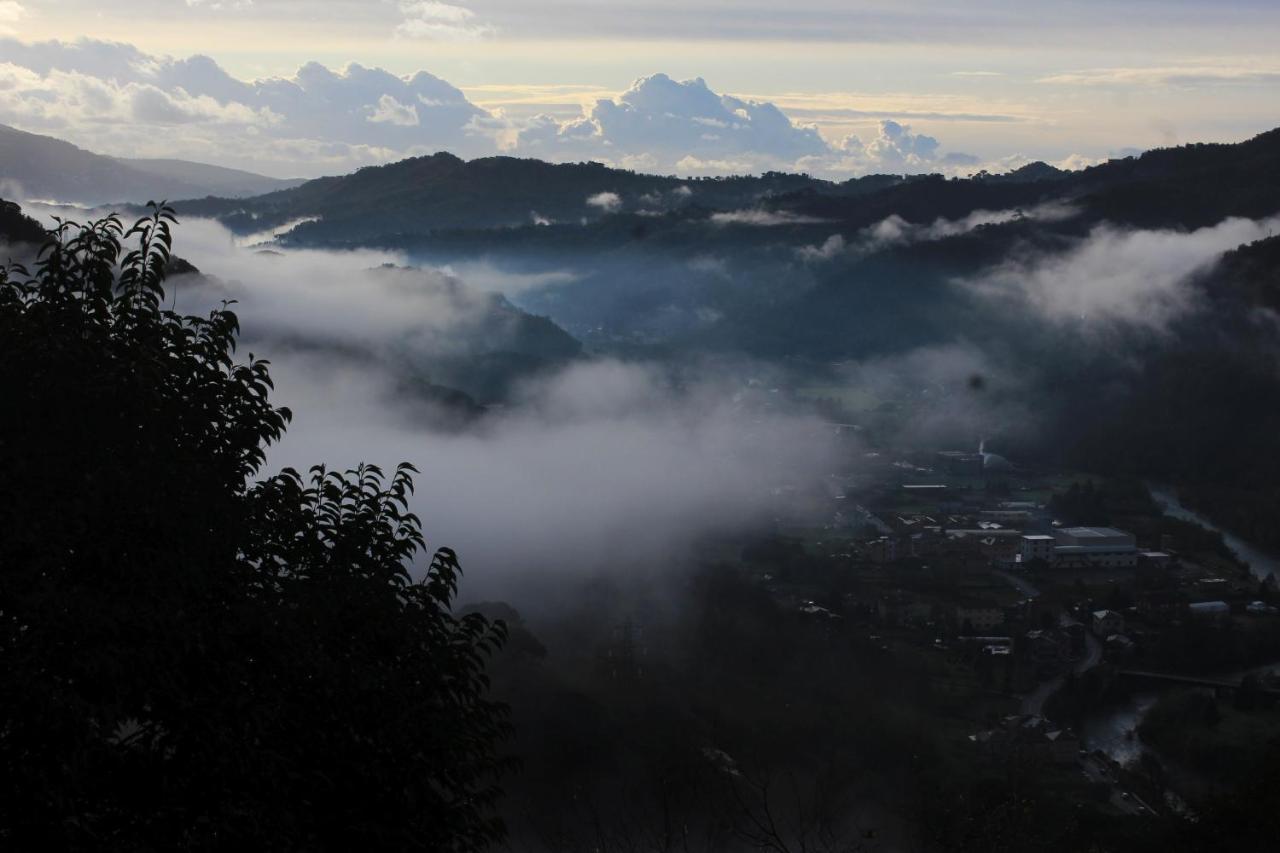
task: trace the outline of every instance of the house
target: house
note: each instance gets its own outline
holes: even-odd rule
[[[1039,668],[1050,669],[1059,667],[1070,659],[1070,641],[1054,632],[1042,630],[1030,630],[1023,635],[1023,645],[1027,658]]]
[[[1092,613],[1091,625],[1093,632],[1096,636],[1104,638],[1109,636],[1124,633],[1124,617],[1118,612],[1111,610],[1100,610]]]
[[[1013,715],[1003,719],[999,728],[968,735],[968,739],[987,757],[999,760],[1013,754],[1029,758],[1066,765],[1075,763],[1081,742],[1072,730],[1058,727],[1044,717],[1028,715]]]

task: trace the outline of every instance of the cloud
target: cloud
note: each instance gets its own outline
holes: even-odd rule
[[[388,468],[405,459],[422,469],[413,505],[432,544],[457,548],[465,571],[464,596],[479,598],[500,593],[511,601],[536,584],[546,591],[573,577],[679,567],[699,537],[768,524],[776,513],[776,489],[815,480],[836,464],[834,436],[816,420],[777,403],[776,396],[750,386],[769,387],[767,368],[751,365],[684,364],[676,376],[660,365],[604,359],[574,363],[522,384],[506,405],[463,433],[435,428],[425,404],[406,393],[400,379],[407,358],[470,343],[476,310],[488,304],[488,287],[505,283],[480,266],[445,271],[380,268],[405,260],[396,253],[369,251],[289,251],[268,255],[237,245],[230,232],[210,221],[185,220],[177,227],[175,249],[215,279],[202,286],[185,277],[168,282],[168,295],[182,312],[200,313],[224,298],[234,298],[244,331],[240,351],[271,359],[275,403],[292,407],[296,416],[282,444],[271,449],[268,471],[285,465],[347,467],[366,460]],[[408,362],[420,374],[430,376],[433,359]]]
[[[25,8],[15,0],[0,0],[0,34],[5,34],[13,32],[13,26],[27,14]]]
[[[679,82],[662,73],[639,79],[615,99],[599,99],[585,116],[564,123],[549,116],[537,116],[517,135],[516,152],[559,159],[603,153],[614,162],[628,156],[651,156],[657,168],[671,168],[680,162],[708,162],[759,165],[793,163],[800,157],[827,152],[827,146],[814,128],[795,125],[773,104],[714,93],[701,78]]]
[[[591,196],[586,199],[587,206],[595,207],[606,213],[614,213],[621,209],[622,205],[622,199],[617,193],[609,192],[601,192]]]
[[[762,209],[746,209],[742,210],[714,213],[709,217],[712,223],[719,226],[740,225],[763,227],[814,224],[824,222],[823,219],[794,213],[787,211],[773,211]]]
[[[1048,84],[1095,86],[1154,86],[1187,87],[1240,85],[1245,86],[1264,86],[1280,83],[1280,66],[1185,65],[1156,67],[1118,67],[1082,70],[1051,75],[1040,78],[1035,82]]]
[[[27,43],[0,38],[0,120],[32,131],[53,133],[92,150],[126,156],[184,156],[273,173],[312,175],[446,149],[470,157],[494,152],[493,138],[476,124],[490,114],[469,102],[459,89],[423,71],[407,77],[353,63],[337,71],[316,63],[306,63],[292,76],[246,82],[233,77],[207,56],[178,59],[147,54],[127,45],[93,41]],[[186,124],[182,134],[156,131]]]
[[[231,11],[247,9],[253,6],[253,0],[185,0],[187,6],[194,8],[206,8],[217,11],[227,10]]]
[[[999,342],[987,342],[982,347],[968,340],[928,345],[901,353],[872,357],[841,366],[839,384],[862,392],[872,399],[892,401],[900,413],[892,418],[895,446],[970,448],[976,450],[979,441],[991,436],[1033,435],[1041,424],[1041,414],[1023,401],[1035,398],[1036,377],[1033,366],[1004,352]],[[984,390],[976,393],[971,381],[974,376],[982,377]]]
[[[879,122],[877,135],[866,143],[856,136],[850,135],[832,147],[826,154],[802,158],[796,164],[799,169],[827,175],[867,174],[875,172],[899,174],[927,172],[957,172],[981,163],[980,158],[966,153],[943,151],[940,141],[935,137],[913,132],[911,126],[887,119]]]
[[[1077,208],[1061,202],[1049,202],[1026,209],[977,210],[960,219],[951,220],[940,217],[929,223],[913,223],[894,213],[877,223],[861,230],[850,242],[841,235],[833,235],[820,245],[803,246],[796,250],[798,258],[810,263],[829,261],[846,254],[857,256],[867,255],[890,248],[943,239],[968,233],[979,227],[1006,223],[1021,219],[1049,222],[1061,221],[1076,216]]]
[[[398,7],[405,18],[396,29],[396,35],[411,38],[451,41],[472,41],[494,34],[494,29],[491,25],[477,23],[475,13],[464,7],[431,0],[402,0]]]
[[[466,158],[503,152],[555,161],[600,160],[625,169],[696,175],[801,170],[839,179],[870,171],[956,171],[977,159],[943,150],[938,140],[891,120],[881,122],[879,136],[865,144],[853,138],[832,147],[813,127],[795,123],[775,103],[716,93],[700,78],[679,82],[661,73],[642,78],[616,98],[599,98],[583,114],[567,119],[546,115],[513,117],[472,104],[458,88],[424,71],[405,76],[353,63],[337,70],[311,61],[289,76],[246,81],[234,77],[208,56],[177,58],[149,54],[127,44],[93,41],[28,43],[0,37],[0,121],[34,132],[52,133],[91,150],[119,156],[185,157],[283,176],[311,177],[445,149]],[[402,9],[424,25],[481,28],[469,8],[441,3],[405,3]]]
[[[402,104],[390,95],[382,95],[379,99],[377,106],[372,112],[368,120],[372,122],[385,122],[402,126],[416,126],[420,124],[420,119],[415,105],[409,104]]]
[[[805,262],[813,263],[831,260],[843,254],[847,248],[847,243],[843,236],[835,234],[827,238],[821,245],[805,246],[796,250],[799,258]]]
[[[211,124],[266,128],[276,124],[280,118],[267,109],[257,109],[235,101],[221,102],[207,95],[193,94],[180,87],[163,89],[149,82],[133,81],[123,82],[91,76],[77,71],[50,70],[43,75],[11,63],[0,64],[0,114],[7,120],[39,128],[60,129],[82,124],[88,125],[105,124],[123,128],[139,125]]]
[[[1214,226],[1191,231],[1149,230],[1124,231],[1107,225],[1097,226],[1079,245],[1058,254],[1040,254],[1009,260],[962,284],[996,301],[1009,301],[1021,310],[1026,308],[1055,323],[1081,323],[1096,327],[1119,323],[1160,331],[1195,305],[1195,294],[1188,282],[1220,257],[1225,251],[1274,233],[1280,219],[1254,220],[1230,218]]]

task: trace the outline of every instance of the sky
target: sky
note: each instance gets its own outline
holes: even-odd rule
[[[181,156],[281,176],[312,176],[444,149],[469,157],[501,153],[557,160],[593,159],[627,167],[682,175],[796,169],[838,179],[873,172],[1005,170],[1037,159],[1072,168],[1154,147],[1193,141],[1238,141],[1278,124],[1280,5],[1272,0],[1062,0],[1055,2],[888,0],[658,0],[641,4],[580,0],[380,0],[309,2],[298,0],[0,0],[0,123],[60,137],[113,156]]]

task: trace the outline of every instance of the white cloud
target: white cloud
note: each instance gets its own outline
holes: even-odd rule
[[[253,0],[185,0],[187,6],[194,8],[206,8],[217,11],[228,10],[232,11],[246,9],[253,6]]]
[[[403,37],[449,41],[472,41],[494,34],[494,28],[490,25],[477,23],[475,13],[464,7],[431,0],[403,0],[398,4],[404,19],[396,29],[396,34]]]
[[[0,0],[0,34],[5,34],[13,32],[12,24],[15,24],[25,16],[26,12],[25,8],[15,0]]]
[[[773,211],[761,209],[747,209],[712,214],[710,220],[713,224],[721,226],[738,225],[765,227],[822,223],[822,219],[793,213],[786,211]]]
[[[977,210],[962,218],[952,220],[939,217],[930,223],[911,223],[895,213],[873,225],[863,229],[851,240],[847,240],[841,235],[833,235],[820,245],[803,246],[796,250],[798,258],[810,263],[829,261],[846,254],[858,256],[871,254],[892,247],[943,239],[968,233],[979,227],[1010,222],[1022,218],[1046,222],[1061,221],[1075,216],[1078,211],[1066,203],[1048,202],[1025,210],[1013,209],[995,211]]]
[[[275,175],[309,177],[445,149],[466,158],[503,152],[558,161],[596,160],[639,171],[696,175],[756,173],[772,169],[806,171],[837,179],[870,171],[957,171],[975,159],[943,152],[938,140],[891,121],[882,122],[880,136],[865,145],[853,138],[840,146],[829,145],[813,127],[793,123],[774,103],[715,93],[700,79],[679,82],[660,74],[641,79],[616,98],[600,99],[582,115],[564,121],[548,115],[514,118],[473,105],[459,89],[424,71],[405,77],[354,63],[338,70],[307,62],[291,76],[247,81],[234,78],[208,56],[176,58],[148,54],[126,44],[95,41],[27,43],[0,37],[4,89],[0,93],[0,122],[54,135],[108,155],[198,158]],[[425,24],[480,28],[469,8],[441,3],[407,3],[403,8]]]
[[[595,207],[606,213],[614,213],[621,209],[622,205],[622,199],[617,193],[611,192],[601,192],[591,196],[586,199],[586,205]]]
[[[699,535],[761,524],[777,512],[773,488],[812,481],[830,469],[836,456],[832,433],[815,420],[749,391],[735,373],[687,364],[678,383],[659,365],[599,360],[573,363],[521,388],[503,409],[464,433],[438,431],[400,382],[406,355],[425,341],[436,349],[475,339],[471,322],[495,281],[484,267],[458,268],[456,277],[439,270],[378,270],[380,264],[404,262],[396,253],[369,251],[289,251],[267,256],[237,245],[229,232],[210,221],[183,220],[176,229],[175,249],[213,279],[207,283],[171,280],[169,292],[180,311],[199,314],[225,297],[235,298],[244,330],[240,350],[271,359],[275,403],[292,407],[296,416],[283,442],[270,450],[270,465],[348,467],[364,460],[389,468],[406,459],[422,469],[414,505],[433,544],[456,548],[465,567],[467,595],[521,591],[511,583],[538,577],[551,584],[582,573],[636,571],[647,565],[676,565]]]
[[[417,126],[420,122],[416,107],[410,104],[402,104],[390,95],[382,95],[379,99],[377,106],[372,111],[368,121],[375,122],[385,122],[402,126]]]
[[[528,155],[557,158],[603,155],[614,163],[626,157],[647,157],[657,170],[681,167],[685,171],[697,171],[696,166],[713,163],[717,171],[749,171],[790,165],[803,156],[827,153],[828,147],[814,128],[795,125],[773,104],[714,93],[701,78],[677,82],[663,73],[639,79],[616,99],[599,99],[586,115],[563,123],[547,115],[534,118],[517,136],[516,152]]]
[[[354,64],[336,71],[314,62],[302,66],[292,77],[245,81],[234,78],[208,57],[173,58],[149,55],[127,45],[91,41],[27,43],[0,39],[0,108],[0,121],[29,131],[52,133],[89,149],[115,155],[188,157],[283,175],[314,175],[446,149],[468,157],[494,153],[494,141],[475,123],[490,116],[448,83],[424,72],[405,77]],[[156,131],[182,125],[182,133]]]
[[[1188,87],[1236,85],[1269,85],[1280,83],[1280,67],[1274,65],[1264,66],[1218,65],[1189,65],[1138,67],[1119,67],[1081,70],[1040,77],[1036,82],[1051,84],[1097,86],[1155,86]]]
[[[847,248],[847,243],[843,236],[835,234],[827,238],[821,245],[805,246],[797,249],[797,255],[800,259],[811,263],[832,260],[845,252]]]
[[[1096,227],[1077,247],[1058,254],[1039,254],[1008,261],[965,283],[996,300],[1017,300],[1053,322],[1101,324],[1120,322],[1159,331],[1194,305],[1195,295],[1188,282],[1228,250],[1273,234],[1280,219],[1258,221],[1232,218],[1213,226],[1189,232],[1162,230],[1123,231],[1107,225]]]

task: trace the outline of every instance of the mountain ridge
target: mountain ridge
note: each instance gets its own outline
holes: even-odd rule
[[[265,192],[300,185],[301,180],[271,178],[240,170],[178,159],[137,159],[112,157],[95,153],[55,137],[27,132],[7,125],[0,125],[0,185],[7,185],[4,195],[82,204],[141,203],[146,201],[218,194],[236,196],[259,195]]]

